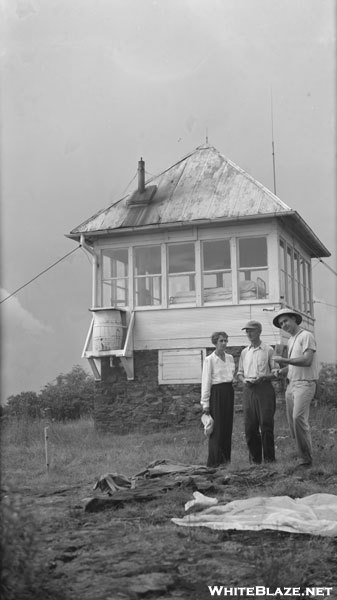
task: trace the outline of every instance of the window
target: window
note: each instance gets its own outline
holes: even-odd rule
[[[294,305],[293,298],[293,258],[292,249],[291,247],[287,245],[286,250],[286,266],[287,278],[287,282],[286,291],[287,289],[286,297],[286,301],[292,306]]]
[[[240,300],[253,299],[264,299],[268,297],[268,273],[267,250],[267,241],[265,237],[254,238],[241,238],[238,240],[239,260],[239,296]]]
[[[128,306],[128,248],[121,248],[119,249],[107,249],[102,251],[102,306]]]
[[[281,241],[280,239],[280,298],[285,300],[287,295],[286,292],[286,269],[285,250],[285,246],[286,246],[282,239]]]
[[[305,312],[306,312],[310,314],[312,313],[312,295],[311,274],[311,266],[309,262],[305,261],[304,260],[305,270],[305,299],[306,297]]]
[[[195,302],[196,297],[195,288],[195,256],[194,243],[186,243],[182,244],[172,244],[168,245],[168,295],[170,304]]]
[[[294,307],[300,310],[301,308],[301,304],[300,300],[301,296],[300,275],[300,258],[298,252],[294,251],[294,277],[293,281],[294,285]]]
[[[231,268],[230,245],[229,240],[220,240],[216,241],[206,241],[202,243],[203,255],[203,299],[205,303],[217,301],[232,301],[232,283]]]
[[[162,301],[161,282],[161,246],[134,247],[134,284],[135,306],[149,306],[161,305]]]
[[[303,258],[298,251],[281,239],[280,242],[280,297],[289,305],[303,312],[312,314],[312,299],[311,276],[311,264]]]
[[[300,263],[301,288],[301,310],[306,313],[307,301],[307,296],[306,275],[306,264],[303,258],[301,258]]]

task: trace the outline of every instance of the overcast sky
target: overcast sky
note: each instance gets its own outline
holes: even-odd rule
[[[162,171],[204,142],[207,130],[210,144],[273,191],[271,143],[271,89],[273,102],[277,195],[304,218],[333,255],[324,261],[336,271],[336,182],[335,178],[336,122],[336,0],[2,0],[1,164],[2,170],[2,297],[7,295],[77,246],[64,235],[90,216],[119,198],[135,175],[139,158],[144,157],[148,176]],[[3,398],[23,391],[38,390],[77,363],[87,368],[81,354],[91,317],[91,265],[82,248],[1,306],[2,324],[2,370]],[[316,325],[320,361],[336,361],[336,276],[315,259],[313,263]]]

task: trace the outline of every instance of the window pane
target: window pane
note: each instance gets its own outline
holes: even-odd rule
[[[299,256],[297,252],[294,252],[294,296],[295,308],[299,309],[301,308],[300,303],[300,271]]]
[[[287,248],[287,272],[288,276],[292,276],[292,251],[290,247],[288,245]]]
[[[169,277],[169,302],[170,304],[195,302],[195,275],[180,275]]]
[[[284,270],[285,268],[285,251],[284,244],[282,240],[280,240],[280,269]]]
[[[285,275],[284,271],[281,271],[280,274],[280,297],[281,299],[285,299]]]
[[[125,249],[110,249],[102,251],[103,261],[103,277],[104,279],[112,277],[123,277],[128,275],[128,249],[124,248]]]
[[[103,286],[102,293],[103,291],[102,306],[128,306],[128,279],[114,279],[112,280],[103,282]]]
[[[194,243],[189,243],[187,244],[173,244],[168,246],[168,272],[172,273],[195,272],[195,260]]]
[[[203,258],[204,270],[231,269],[230,250],[230,245],[229,240],[221,240],[219,241],[211,241],[203,242]]]
[[[228,302],[232,300],[232,277],[231,272],[225,272],[219,273],[204,273],[204,289],[203,294],[204,302]]]
[[[265,237],[261,238],[253,238],[239,239],[239,268],[254,267],[260,267],[267,266],[267,241]]]
[[[148,246],[146,247],[138,247],[134,248],[134,253],[135,275],[160,274],[161,272],[161,250],[160,246]]]
[[[307,298],[307,302],[306,311],[310,313],[311,313],[312,307],[312,298],[311,281],[311,277],[310,264],[306,262],[306,278]]]
[[[128,306],[128,248],[121,248],[119,249],[106,249],[102,251],[102,306]]]
[[[286,299],[289,304],[294,305],[293,292],[293,268],[292,249],[288,246],[287,245],[286,258],[287,280],[287,297]]]
[[[302,311],[306,313],[307,307],[307,301],[308,297],[307,290],[307,280],[305,264],[304,260],[302,258],[301,263],[301,268],[302,284],[301,288],[302,294],[301,302],[302,300]]]
[[[161,276],[147,276],[145,277],[137,277],[135,280],[135,302],[136,306],[160,305],[162,303],[161,286]]]
[[[240,298],[241,300],[253,298],[256,299],[264,299],[268,297],[268,270],[254,270],[252,271],[243,271],[239,272],[239,287]]]
[[[294,277],[298,282],[299,278],[299,258],[297,253],[295,251],[294,254]]]

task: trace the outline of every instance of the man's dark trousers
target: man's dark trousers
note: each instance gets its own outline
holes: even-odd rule
[[[246,441],[249,451],[251,461],[258,464],[262,462],[262,455],[265,462],[271,462],[275,460],[274,436],[274,417],[276,406],[275,391],[271,383],[268,381],[250,385],[244,384],[243,397],[243,403],[245,430]]]

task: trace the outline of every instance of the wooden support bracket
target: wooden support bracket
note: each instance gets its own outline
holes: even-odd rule
[[[94,377],[96,381],[101,381],[101,374],[97,366],[94,358],[91,357],[87,358],[87,359],[92,370]],[[99,362],[100,364],[100,361]]]
[[[120,359],[123,367],[126,372],[128,381],[129,380],[134,380],[134,361],[133,356],[129,357],[131,356],[125,357],[127,356],[121,356]]]

